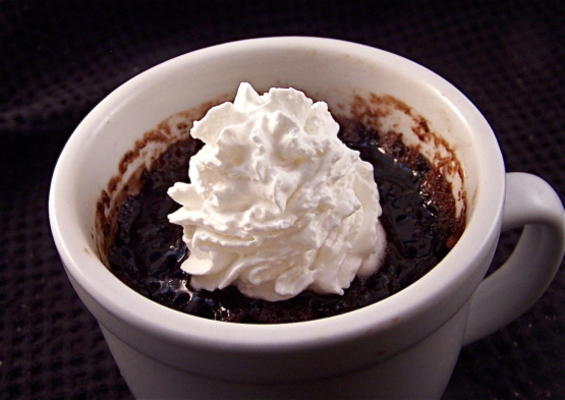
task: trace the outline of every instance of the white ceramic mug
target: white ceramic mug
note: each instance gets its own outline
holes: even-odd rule
[[[362,45],[321,38],[278,37],[235,42],[200,50],[173,59],[138,75],[111,93],[82,121],[65,146],[54,173],[48,206],[54,238],[71,283],[79,296],[98,321],[121,372],[136,398],[439,398],[448,381],[461,347],[502,327],[530,307],[551,281],[563,256],[565,217],[561,201],[548,184],[535,176],[519,173],[506,174],[497,141],[486,120],[467,98],[445,80],[420,65],[395,55]],[[111,177],[116,174],[119,159],[132,147],[135,140],[170,115],[235,92],[240,81],[248,81],[263,90],[273,86],[293,86],[328,102],[332,108],[349,104],[354,94],[362,96],[371,93],[392,95],[426,118],[432,130],[448,142],[462,164],[464,172],[463,188],[467,201],[467,221],[464,233],[449,254],[428,274],[402,291],[372,305],[334,317],[298,323],[263,325],[227,323],[200,318],[169,309],[140,295],[119,281],[103,264],[98,255],[94,224],[96,202]],[[526,226],[513,254],[500,270],[484,280],[502,229]]]

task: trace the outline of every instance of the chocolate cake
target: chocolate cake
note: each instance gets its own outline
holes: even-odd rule
[[[142,174],[140,193],[126,197],[118,210],[114,235],[107,249],[108,266],[115,275],[134,290],[157,302],[180,311],[206,318],[224,321],[250,323],[280,323],[310,320],[340,314],[374,303],[403,289],[420,278],[436,265],[456,242],[464,227],[463,218],[457,218],[450,183],[417,151],[404,145],[395,132],[378,132],[352,119],[341,119],[339,137],[349,147],[359,151],[362,159],[372,164],[380,195],[383,212],[381,219],[387,235],[387,251],[384,265],[373,275],[365,280],[355,279],[343,295],[323,295],[305,292],[289,300],[272,302],[248,298],[232,287],[212,292],[192,289],[190,285],[191,276],[180,269],[180,263],[191,255],[182,239],[182,227],[168,223],[167,215],[179,207],[165,192],[176,181],[188,182],[188,159],[201,148],[202,143],[189,137],[173,144]]]

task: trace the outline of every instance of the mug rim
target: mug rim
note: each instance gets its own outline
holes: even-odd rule
[[[419,64],[396,54],[361,44],[329,38],[283,36],[279,37],[248,39],[216,45],[184,54],[159,64],[135,76],[114,90],[93,108],[78,126],[65,145],[54,170],[49,197],[49,216],[54,240],[68,275],[104,308],[117,318],[145,331],[175,343],[191,343],[216,349],[250,348],[254,351],[271,350],[285,351],[290,348],[317,347],[356,337],[369,331],[386,329],[400,321],[411,318],[432,303],[445,291],[465,278],[468,268],[498,232],[504,197],[505,171],[498,143],[486,119],[467,97],[445,79]],[[476,141],[481,147],[481,169],[489,172],[488,179],[480,180],[476,196],[473,216],[467,219],[465,230],[456,244],[441,261],[422,277],[404,289],[380,301],[352,311],[330,317],[307,321],[277,324],[252,324],[215,321],[180,312],[150,300],[122,283],[98,258],[90,257],[82,251],[82,247],[69,243],[73,231],[64,217],[66,204],[71,200],[65,198],[65,185],[71,173],[74,160],[73,155],[79,148],[93,126],[99,124],[117,102],[129,96],[133,96],[139,87],[172,70],[184,68],[204,58],[228,52],[243,52],[247,50],[272,50],[277,47],[281,49],[312,49],[340,54],[349,53],[404,69],[407,73],[416,73],[450,102],[453,108],[467,125],[468,131],[478,136]],[[80,265],[99,263],[99,277],[90,273],[91,269]],[[100,277],[104,277],[106,284],[101,284]]]

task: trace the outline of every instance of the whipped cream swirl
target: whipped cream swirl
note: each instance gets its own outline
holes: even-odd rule
[[[241,83],[234,101],[211,108],[203,119],[194,123],[190,135],[205,142],[204,147],[190,159],[189,184],[177,182],[168,191],[169,196],[183,207],[168,216],[171,223],[183,226],[183,238],[191,252],[180,268],[192,275],[191,284],[196,289],[216,290],[235,285],[245,296],[272,301],[289,299],[306,290],[322,294],[342,294],[356,276],[365,277],[375,272],[383,259],[386,245],[384,231],[378,220],[381,213],[378,190],[373,178],[373,167],[360,159],[359,153],[346,147],[337,137],[339,127],[330,114],[326,103],[313,101],[295,89],[273,88],[261,96],[247,83]]]

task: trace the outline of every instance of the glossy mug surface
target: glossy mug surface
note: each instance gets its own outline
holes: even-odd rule
[[[65,146],[54,173],[49,202],[50,220],[55,241],[71,282],[78,295],[98,321],[121,372],[136,398],[439,398],[448,382],[461,346],[494,331],[524,312],[543,292],[555,274],[564,252],[564,211],[558,196],[543,180],[531,175],[505,172],[499,147],[488,123],[470,101],[453,86],[426,68],[399,56],[358,44],[322,38],[281,37],[248,40],[211,47],[172,59],[138,75],[111,93],[82,121]],[[111,177],[115,175],[121,158],[141,135],[171,115],[234,93],[240,81],[248,81],[262,91],[274,86],[292,86],[329,103],[331,108],[347,109],[356,96],[391,95],[425,118],[433,131],[453,149],[464,171],[456,187],[466,197],[466,229],[455,247],[433,270],[407,288],[379,302],[342,315],[299,323],[260,325],[228,323],[200,318],[169,309],[140,295],[122,283],[104,265],[99,257],[95,221],[96,203]],[[513,255],[498,272],[483,281],[502,229],[525,225],[522,237]]]

